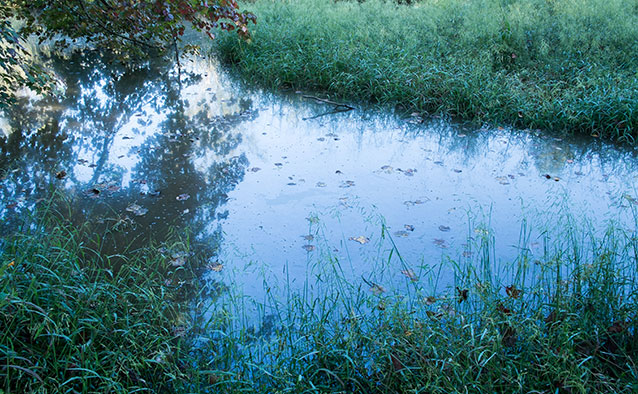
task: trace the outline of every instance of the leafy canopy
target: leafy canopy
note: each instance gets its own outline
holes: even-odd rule
[[[12,103],[14,90],[22,86],[27,86],[39,92],[47,92],[51,86],[50,76],[39,66],[33,62],[24,46],[27,38],[35,36],[40,44],[48,40],[57,50],[75,44],[81,44],[107,51],[124,60],[143,57],[153,52],[163,54],[176,50],[186,28],[191,27],[204,33],[212,39],[216,29],[235,31],[242,37],[249,37],[248,27],[249,21],[256,22],[256,16],[247,12],[241,12],[235,0],[9,0],[4,0],[0,6],[0,109]],[[184,45],[184,51],[197,51],[197,45]]]

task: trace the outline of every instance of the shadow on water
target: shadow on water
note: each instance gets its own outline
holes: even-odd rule
[[[478,231],[467,223],[487,218],[497,238],[497,258],[506,261],[516,253],[522,219],[546,213],[541,226],[552,226],[552,216],[567,208],[573,213],[603,221],[614,218],[631,223],[630,209],[637,201],[635,184],[638,164],[635,151],[591,139],[551,136],[532,130],[513,130],[457,124],[441,119],[425,119],[364,108],[322,116],[332,108],[297,94],[276,94],[254,90],[227,76],[214,62],[192,61],[179,85],[170,64],[154,60],[131,70],[84,54],[55,64],[66,90],[64,97],[43,99],[27,95],[0,123],[0,214],[5,232],[19,224],[21,216],[46,203],[54,191],[62,195],[74,223],[92,223],[97,234],[108,234],[100,252],[111,255],[144,245],[150,240],[163,243],[171,231],[193,234],[193,245],[202,260],[223,262],[224,272],[210,272],[206,278],[237,284],[250,296],[264,299],[263,280],[301,284],[308,279],[308,266],[321,264],[325,250],[349,269],[348,279],[372,278],[379,257],[388,250],[379,240],[391,233],[406,265],[424,267],[465,252],[467,239]],[[403,279],[397,268],[397,278],[381,278],[386,286]],[[369,246],[355,240],[370,239]]]

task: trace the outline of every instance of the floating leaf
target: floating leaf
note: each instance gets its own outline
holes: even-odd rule
[[[347,188],[355,186],[355,182],[350,180],[346,180],[348,181],[342,182],[342,184],[338,187],[343,188]]]
[[[418,278],[415,273],[412,269],[405,269],[407,270],[403,270],[400,272],[412,281],[418,281]]]
[[[440,231],[444,232],[448,232],[450,231],[450,227],[449,226],[441,225],[438,227]]]
[[[135,203],[133,203],[126,208],[126,211],[131,212],[137,216],[141,216],[145,215],[148,211],[148,209],[142,207]]]
[[[434,296],[429,296],[425,298],[425,304],[429,306],[434,304],[437,300]]]
[[[317,248],[313,245],[307,244],[308,245],[303,245],[302,248],[308,252],[314,251]]]
[[[222,271],[224,266],[220,263],[217,261],[215,262],[207,265],[207,267],[208,269],[214,272],[220,272]]]
[[[185,265],[186,261],[186,257],[183,255],[175,255],[171,258],[170,263],[171,265],[175,267],[180,267]]]
[[[458,303],[462,303],[463,301],[467,300],[469,292],[469,290],[467,289],[462,289],[458,287],[456,287],[458,298]]]
[[[351,237],[348,239],[357,242],[361,244],[365,244],[369,242],[369,238],[368,238],[364,236],[359,236],[355,237]]]
[[[508,177],[504,176],[500,176],[495,178],[501,185],[509,185],[510,183]]]
[[[405,224],[404,227],[406,230],[411,232],[415,230],[415,227],[414,226],[409,224]]]
[[[188,194],[181,194],[176,197],[177,202],[178,201],[184,201],[189,199],[190,197],[190,195]]]
[[[437,246],[442,248],[446,248],[448,247],[447,243],[448,242],[443,239],[439,239],[437,238],[433,240],[433,243]]]
[[[505,289],[508,296],[514,299],[519,299],[522,292],[522,291],[518,289],[513,285],[509,286],[508,285]]]
[[[496,308],[497,310],[498,311],[506,315],[507,315],[511,314],[511,310],[508,308],[507,308],[500,303],[499,302]]]
[[[403,173],[404,175],[409,176],[413,176],[417,171],[418,170],[409,168],[405,170],[398,168],[397,171],[399,171]]]

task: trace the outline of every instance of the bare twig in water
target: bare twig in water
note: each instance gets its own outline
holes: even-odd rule
[[[341,107],[343,108],[347,108],[347,110],[354,110],[355,108],[347,104],[339,103],[329,100],[309,95],[304,95],[301,97],[309,99],[313,99],[317,101],[333,105],[337,108]]]

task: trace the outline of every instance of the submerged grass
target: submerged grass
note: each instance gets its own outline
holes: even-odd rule
[[[232,349],[233,361],[213,374],[220,374],[214,386],[219,392],[327,393],[448,393],[452,392],[503,393],[632,393],[638,391],[638,321],[638,241],[635,233],[612,225],[604,234],[595,235],[588,227],[561,227],[560,234],[543,234],[541,252],[534,255],[529,248],[531,229],[523,225],[518,256],[508,263],[509,273],[497,272],[492,231],[484,228],[474,236],[471,256],[444,263],[456,273],[453,286],[436,292],[427,284],[431,276],[438,276],[438,267],[422,270],[409,266],[393,247],[386,261],[397,260],[385,268],[392,270],[402,269],[408,291],[396,293],[383,291],[384,282],[346,280],[341,267],[348,264],[326,252],[309,269],[318,282],[297,291],[283,290],[288,294],[281,300],[272,299],[263,306],[267,324],[256,334],[242,323],[226,322],[224,348]],[[222,354],[220,342],[209,341],[210,350]],[[375,272],[376,277],[388,277],[387,273]]]
[[[544,0],[423,0],[410,5],[400,5],[390,1],[258,0],[248,6],[259,17],[250,42],[245,42],[232,35],[221,35],[216,47],[224,60],[237,65],[245,77],[270,87],[321,90],[340,97],[399,105],[408,110],[447,114],[481,122],[485,121],[563,132],[578,132],[633,143],[638,133],[638,8],[635,2],[619,0],[550,1]]]
[[[569,220],[557,223],[558,233],[542,232],[540,252],[531,253],[531,229],[524,223],[517,256],[505,265],[509,272],[497,272],[504,263],[495,261],[495,239],[491,229],[476,225],[464,254],[445,262],[414,267],[404,260],[384,227],[380,245],[386,252],[369,280],[348,280],[343,268],[348,264],[332,254],[330,245],[317,250],[318,259],[308,266],[308,283],[299,290],[285,284],[282,298],[269,291],[269,300],[257,304],[258,316],[245,316],[252,301],[230,289],[219,299],[220,282],[209,282],[210,291],[185,290],[183,282],[192,277],[180,260],[161,248],[149,247],[109,256],[103,255],[95,238],[58,217],[4,240],[0,263],[0,389],[7,393],[66,392],[285,393],[447,393],[451,392],[506,393],[632,393],[638,391],[638,234],[613,224],[602,234]],[[383,270],[403,271],[405,291],[383,291]],[[429,285],[439,280],[440,268],[453,270],[453,282],[446,289]],[[185,251],[186,245],[178,243],[171,249]]]
[[[85,226],[78,228],[58,215],[48,214],[45,221],[26,223],[21,233],[4,239],[0,256],[0,393],[82,393],[187,392],[191,386],[189,379],[190,360],[184,327],[188,327],[188,303],[184,302],[184,286],[171,285],[169,281],[188,278],[183,269],[176,270],[155,246],[116,255],[100,254],[100,239]]]

